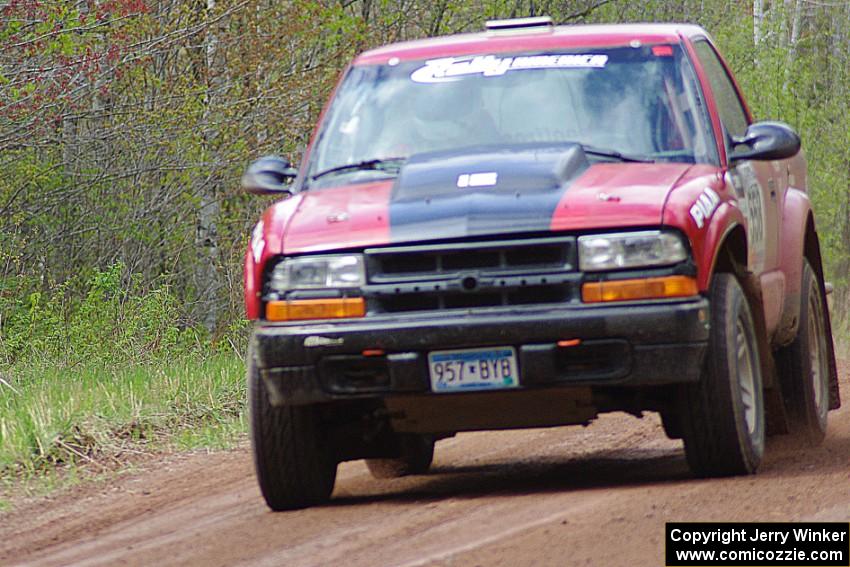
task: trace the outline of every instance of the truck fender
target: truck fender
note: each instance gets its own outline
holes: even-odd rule
[[[718,258],[718,253],[725,241],[736,227],[744,227],[746,222],[742,212],[738,207],[733,188],[725,183],[720,175],[696,177],[672,191],[664,207],[662,224],[680,229],[687,236],[697,268],[698,287],[703,293],[707,293]],[[743,238],[739,260],[746,268],[747,254],[746,239]],[[742,234],[744,228],[739,228]]]
[[[671,206],[666,206],[664,222],[683,228],[688,235],[697,265],[698,286],[703,293],[707,293],[714,273],[718,271],[732,272],[737,275],[750,304],[757,332],[765,396],[767,427],[769,434],[787,432],[787,420],[780,389],[775,387],[778,383],[776,369],[767,333],[760,279],[748,269],[749,259],[745,217],[739,207],[731,185],[721,182],[708,187],[720,196],[721,202],[702,226],[687,214],[690,204],[699,198],[700,190],[689,187],[687,191],[677,190],[670,200]]]
[[[283,235],[290,219],[302,200],[299,194],[287,200],[276,203],[266,210],[252,232],[244,258],[243,276],[244,301],[246,318],[250,320],[258,320],[262,314],[262,302],[261,298],[263,274],[267,260],[272,257],[281,254],[283,250]]]

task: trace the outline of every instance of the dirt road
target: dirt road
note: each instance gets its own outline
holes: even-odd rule
[[[434,468],[428,475],[390,481],[373,480],[362,462],[342,464],[331,505],[289,513],[270,513],[258,493],[247,448],[209,455],[196,454],[168,457],[146,466],[143,472],[48,499],[36,500],[0,517],[0,564],[55,565],[237,565],[298,567],[344,565],[350,567],[390,565],[407,567],[439,565],[468,566],[663,565],[663,538],[665,521],[719,521],[850,520],[850,380],[847,363],[840,368],[846,407],[831,414],[829,436],[821,448],[799,449],[782,439],[770,439],[766,461],[758,476],[699,481],[690,477],[679,442],[667,440],[655,415],[640,420],[621,414],[605,416],[589,427],[469,434],[438,442]]]

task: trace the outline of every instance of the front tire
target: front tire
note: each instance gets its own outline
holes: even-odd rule
[[[323,503],[329,500],[335,482],[337,465],[332,451],[326,439],[326,431],[320,419],[318,408],[313,406],[271,406],[266,387],[257,367],[252,347],[248,349],[247,374],[251,439],[257,480],[267,504],[274,512],[302,508]]]
[[[686,385],[682,390],[681,413],[682,434],[688,464],[694,473],[702,477],[754,474],[762,459],[765,443],[765,419],[761,369],[756,330],[748,301],[737,279],[732,274],[720,273],[713,278],[711,289],[711,328],[708,351],[699,383]]]
[[[825,307],[818,280],[808,261],[804,260],[801,293],[800,321],[797,336],[792,343],[779,352],[778,360],[782,379],[786,394],[786,406],[790,433],[813,445],[819,445],[826,435],[827,417],[829,406],[829,359],[824,311]]]

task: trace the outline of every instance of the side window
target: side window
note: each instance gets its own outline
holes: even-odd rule
[[[693,44],[708,78],[718,109],[721,121],[728,132],[734,136],[744,136],[748,125],[747,117],[736,90],[723,65],[711,45],[707,41],[701,40]]]

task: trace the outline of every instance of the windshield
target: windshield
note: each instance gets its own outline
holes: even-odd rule
[[[369,177],[393,175],[397,168],[375,168],[376,160],[398,161],[416,154],[439,151],[459,151],[477,146],[502,147],[525,144],[574,142],[623,156],[657,161],[712,162],[717,160],[693,72],[679,46],[651,46],[511,55],[484,55],[353,67],[343,81],[325,119],[311,159],[310,178],[340,167],[333,173]],[[358,167],[368,161],[370,167]]]

